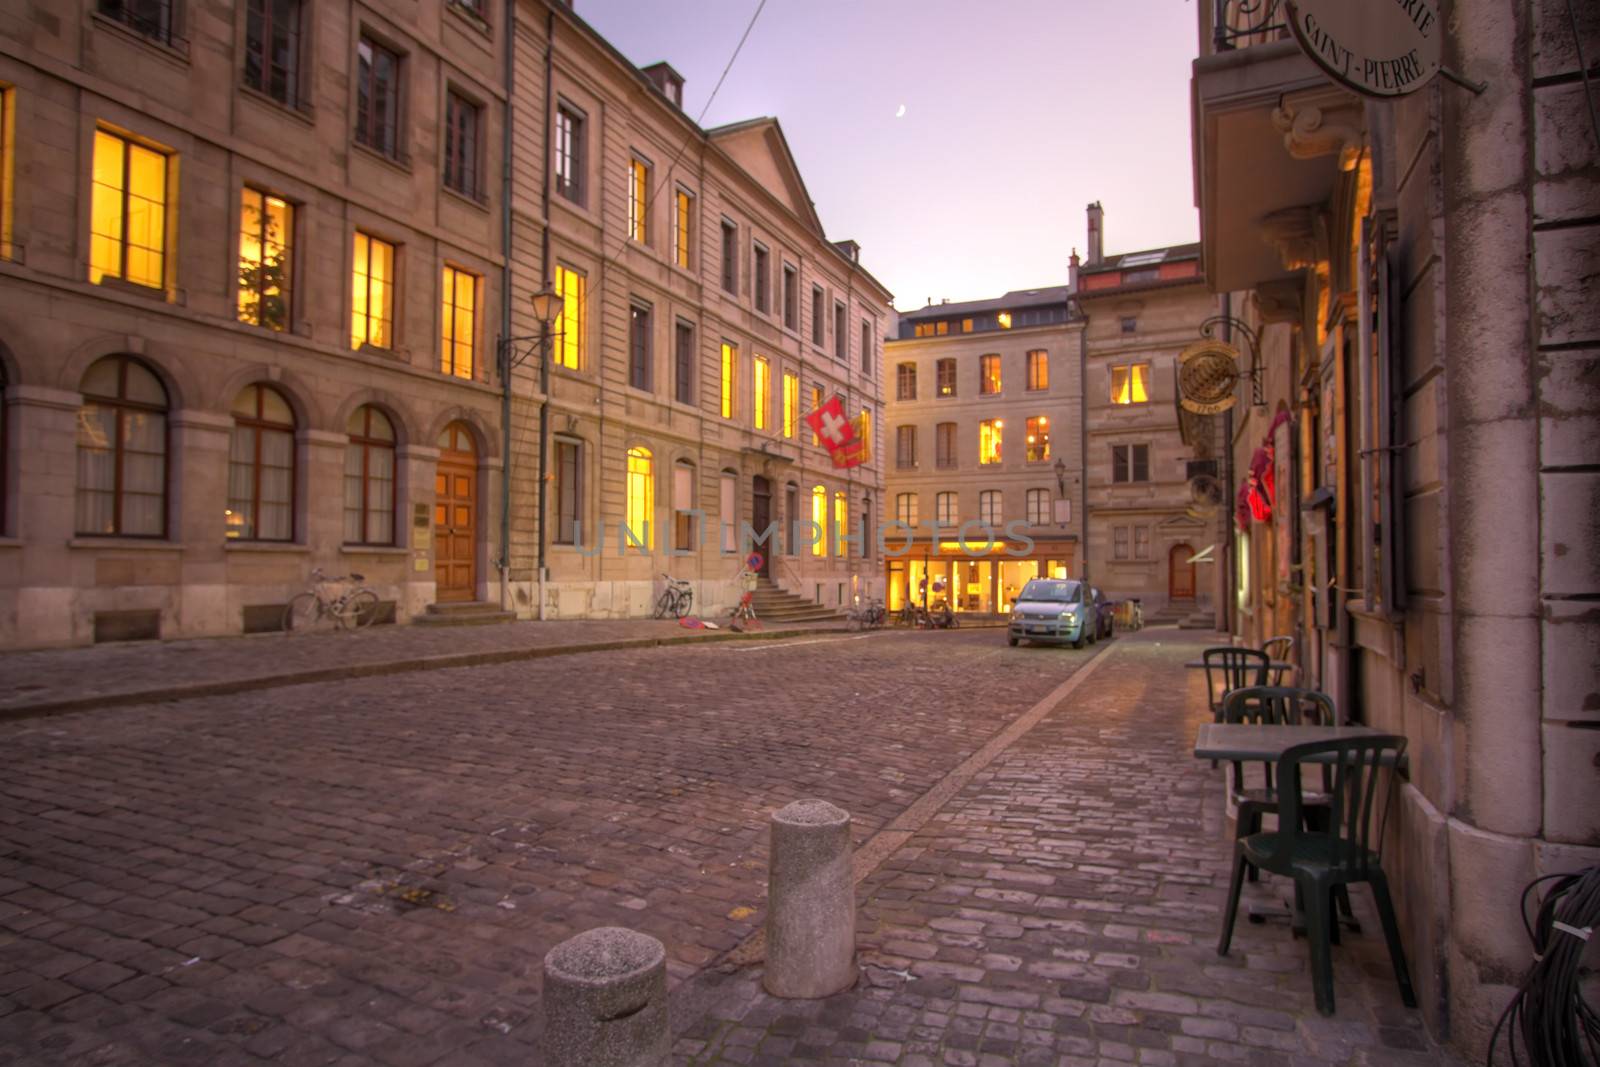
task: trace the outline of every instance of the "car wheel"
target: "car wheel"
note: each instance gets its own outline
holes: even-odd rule
[[[1081,636],[1072,643],[1072,647],[1077,650],[1082,650],[1085,646],[1085,638]]]
[[[1008,643],[1010,647],[1017,647],[1019,643],[1019,639],[1015,637],[1008,637]]]

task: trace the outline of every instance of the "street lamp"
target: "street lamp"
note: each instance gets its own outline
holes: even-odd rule
[[[543,567],[543,520],[545,497],[544,467],[546,462],[545,440],[548,418],[549,361],[548,357],[551,330],[562,309],[562,297],[548,283],[530,295],[530,303],[539,327],[538,335],[503,337],[496,343],[502,395],[501,551],[497,564],[504,579],[509,569],[510,512],[510,489],[512,470],[511,439],[511,402],[512,370],[536,354],[540,357],[540,415],[539,466],[540,566]]]
[[[1053,466],[1054,471],[1058,487],[1058,496],[1065,498],[1067,490],[1066,486],[1068,469],[1062,458],[1058,457]]]

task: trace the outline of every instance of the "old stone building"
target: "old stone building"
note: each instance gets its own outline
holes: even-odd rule
[[[784,542],[771,577],[830,605],[847,601],[869,573],[847,529],[878,507],[876,463],[835,471],[798,420],[835,392],[871,426],[888,295],[860,265],[854,244],[827,240],[775,119],[704,132],[681,112],[681,82],[665,64],[641,73],[561,3],[417,0],[339,7],[286,0],[208,6],[176,0],[0,5],[0,493],[0,646],[276,629],[285,603],[313,572],[361,573],[400,622],[449,604],[528,616],[642,614],[661,570],[701,582],[701,606],[725,607],[738,566],[737,523],[816,518],[824,544]],[[565,308],[545,349],[528,295],[559,286]],[[510,421],[502,418],[501,336],[515,366]],[[623,523],[645,547],[616,551]]]
[[[497,79],[504,41],[469,5],[433,0],[348,7],[291,3],[84,3],[0,6],[4,237],[0,245],[0,362],[4,376],[4,540],[0,542],[0,644],[50,644],[129,636],[224,634],[278,626],[283,604],[315,568],[360,572],[404,620],[439,599],[492,596],[491,545],[479,533],[495,526],[499,438],[493,347],[501,270],[500,153],[503,94]],[[435,527],[436,484],[466,486],[464,522]]]
[[[1029,577],[1082,575],[1081,320],[1066,285],[1010,292],[996,299],[935,304],[900,315],[898,337],[885,346],[886,390],[890,390],[885,437],[888,517],[914,530],[908,546],[898,529],[891,545],[899,557],[885,560],[889,609],[920,598],[926,578],[930,603],[943,596],[957,612],[1003,613]]]
[[[1237,505],[1226,563],[1227,622],[1238,640],[1254,645],[1270,633],[1295,634],[1302,680],[1333,695],[1342,717],[1407,736],[1410,744],[1384,855],[1423,1012],[1436,1034],[1481,1059],[1496,1020],[1531,962],[1519,912],[1522,888],[1535,877],[1600,862],[1600,714],[1595,707],[1600,636],[1591,606],[1600,585],[1596,531],[1599,304],[1592,298],[1599,152],[1577,57],[1600,55],[1600,13],[1554,0],[1454,0],[1426,13],[1449,72],[1397,98],[1364,97],[1335,81],[1302,52],[1274,4],[1198,4],[1201,56],[1194,62],[1194,152],[1204,274],[1230,316],[1241,369],[1257,368],[1264,404],[1250,405],[1252,382],[1241,378],[1228,428]]]
[[[1087,504],[1087,558],[1093,582],[1112,600],[1140,599],[1146,621],[1173,621],[1210,614],[1214,600],[1216,544],[1222,520],[1217,477],[1220,443],[1184,440],[1176,399],[1177,354],[1194,341],[1216,304],[1199,271],[1199,245],[1181,245],[1110,256],[1103,253],[1104,211],[1096,202],[1089,206],[1087,259],[1074,267],[1076,299],[1085,319],[1084,350]]]

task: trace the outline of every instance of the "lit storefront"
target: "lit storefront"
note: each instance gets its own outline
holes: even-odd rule
[[[1047,541],[1034,538],[1033,542],[997,539],[989,546],[981,534],[965,544],[955,537],[932,544],[926,540],[914,542],[897,559],[891,555],[902,547],[890,543],[887,565],[888,609],[897,612],[908,603],[921,604],[924,579],[927,583],[927,605],[933,606],[946,599],[957,613],[992,614],[1005,613],[1026,582],[1035,577],[1065,578],[1074,576],[1077,557],[1077,538]]]

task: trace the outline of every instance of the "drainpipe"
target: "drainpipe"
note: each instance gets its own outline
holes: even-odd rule
[[[541,622],[546,618],[547,544],[547,478],[549,443],[550,346],[550,329],[548,323],[541,322],[539,350],[540,377],[539,436],[537,494],[537,617]],[[547,154],[542,166],[541,210],[544,221],[541,237],[541,287],[548,284],[551,276],[550,265],[551,242],[549,229],[551,182],[549,159]],[[547,36],[544,87],[544,143],[547,147],[551,142],[553,73],[553,48],[555,29],[554,10],[547,11]],[[514,5],[515,0],[508,0],[508,4]]]
[[[1236,595],[1234,569],[1235,563],[1234,504],[1236,489],[1234,485],[1233,432],[1233,410],[1230,406],[1223,416],[1224,460],[1224,483],[1227,487],[1224,509],[1224,536],[1220,572],[1222,579],[1220,614],[1225,632],[1232,634],[1234,629],[1235,601]],[[1231,293],[1223,293],[1221,297],[1223,321],[1222,326],[1224,343],[1231,344],[1233,330],[1231,323]]]
[[[501,610],[514,610],[509,589],[511,443],[511,382],[508,353],[504,350],[505,338],[511,337],[511,298],[513,282],[512,223],[512,183],[514,50],[516,6],[515,0],[505,3],[504,80],[506,95],[502,125],[502,188],[501,192],[502,270],[500,333],[501,343],[497,352],[497,368],[501,376],[502,468],[501,472],[500,557],[498,562]]]
[[[1080,331],[1080,357],[1079,362],[1080,394],[1080,475],[1081,481],[1079,522],[1081,533],[1083,582],[1091,582],[1088,501],[1089,497],[1087,472],[1088,466],[1087,401],[1087,321]]]

